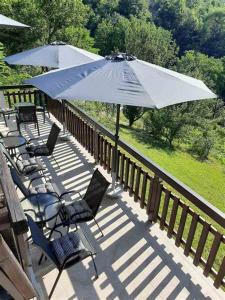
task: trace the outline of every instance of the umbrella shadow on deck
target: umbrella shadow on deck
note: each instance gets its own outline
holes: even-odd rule
[[[97,253],[96,261],[100,275],[93,287],[86,275],[81,283],[80,274],[75,268],[67,270],[69,277],[74,284],[75,294],[68,299],[81,299],[84,297],[83,286],[86,283],[85,289],[89,290],[89,298],[94,299],[172,299],[184,295],[186,299],[211,299],[202,293],[200,285],[193,283],[191,275],[182,270],[183,266],[181,263],[177,263],[172,254],[167,251],[167,246],[159,242],[157,235],[151,233],[153,227],[146,222],[146,218],[141,220],[140,215],[135,213],[134,209],[137,204],[131,206],[120,199],[113,203],[110,201],[104,201],[98,216],[98,221],[105,235],[102,239],[95,239],[99,234],[97,229],[94,223],[82,224],[82,228],[86,232],[95,248]],[[90,262],[88,270],[93,268]]]

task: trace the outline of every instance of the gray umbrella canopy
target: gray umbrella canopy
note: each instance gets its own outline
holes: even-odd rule
[[[9,18],[1,14],[0,15],[0,27],[16,27],[25,28],[29,28],[30,26],[24,24]]]
[[[30,50],[24,51],[20,53],[6,57],[3,60],[9,64],[18,65],[28,65],[45,67],[52,68],[64,68],[72,66],[76,66],[82,64],[102,59],[102,57],[98,55],[82,49],[66,44],[62,42],[55,42],[48,45],[41,46]]]
[[[187,101],[215,98],[216,96],[203,82],[194,78],[136,59],[119,55],[114,57],[107,58],[77,66],[50,72],[37,76],[26,81],[26,83],[34,85],[54,99],[64,99],[71,100],[78,99],[92,101],[96,100],[102,102],[112,103],[145,107],[159,108]]]
[[[115,141],[115,149],[113,157],[112,175],[114,188],[115,184],[115,177],[117,165],[117,153],[120,111],[120,105],[126,105],[156,108],[160,108],[188,101],[215,98],[216,96],[203,82],[194,78],[166,69],[162,67],[139,60],[131,56],[124,54],[118,54],[97,61],[74,67],[52,71],[42,75],[26,80],[26,83],[31,84],[44,92],[54,99],[63,99],[72,100],[77,99],[91,101],[97,100],[97,101],[117,104],[117,111]]]

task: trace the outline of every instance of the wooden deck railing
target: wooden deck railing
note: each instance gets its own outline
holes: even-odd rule
[[[123,187],[133,198],[135,202],[139,202],[141,207],[146,210],[150,222],[159,222],[161,230],[167,230],[168,239],[174,237],[176,246],[181,246],[184,250],[184,255],[193,257],[193,264],[202,266],[204,275],[213,277],[215,288],[222,286],[225,287],[225,238],[224,234],[225,224],[225,214],[212,205],[199,195],[133,148],[126,143],[120,140],[119,142],[118,165],[117,179]],[[114,150],[114,135],[103,126],[88,116],[72,104],[66,101],[66,126],[69,131],[95,158],[97,162],[110,172],[112,167],[112,154]],[[25,91],[31,86],[23,86],[21,87],[12,87],[2,88],[9,104],[18,101],[27,101],[28,97]],[[63,112],[61,102],[48,98],[48,109],[61,123],[63,120]],[[42,92],[36,91],[35,93],[43,94]]]
[[[0,194],[1,198],[0,215],[0,284],[8,291],[10,295],[16,299],[30,299],[36,297],[36,292],[30,279],[29,278],[28,274],[30,274],[31,262],[26,237],[26,233],[28,229],[27,221],[20,202],[13,182],[5,159],[3,153],[0,152]]]

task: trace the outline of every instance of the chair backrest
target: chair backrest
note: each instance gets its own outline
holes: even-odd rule
[[[3,154],[4,154],[6,158],[17,172],[18,172],[18,174],[22,173],[19,171],[17,166],[13,159],[12,159],[10,155],[2,143],[0,143],[0,149]]]
[[[48,147],[49,151],[49,155],[51,155],[54,150],[57,140],[59,134],[61,130],[54,122],[51,128],[50,135],[49,133],[48,139],[46,145]]]
[[[94,216],[96,215],[99,207],[106,191],[108,187],[110,184],[100,172],[97,168],[94,172],[90,182],[85,194],[83,198],[91,209]]]
[[[21,177],[15,169],[11,166],[10,165],[10,170],[11,174],[14,184],[18,187],[25,197],[28,197],[30,193],[29,192],[29,191],[24,184],[21,178]]]
[[[32,239],[35,245],[36,245],[44,251],[53,262],[57,265],[57,260],[50,247],[50,242],[44,235],[39,227],[30,216],[26,214],[28,221],[28,225],[30,229],[31,233]]]
[[[0,91],[0,109],[4,109],[7,108],[7,107],[4,95],[3,91]]]
[[[45,94],[39,90],[35,90],[34,93],[34,102],[36,106],[39,106],[44,107],[45,103]]]
[[[37,121],[36,108],[36,106],[34,105],[30,106],[23,106],[18,108],[18,119],[20,123],[24,123],[35,122]]]

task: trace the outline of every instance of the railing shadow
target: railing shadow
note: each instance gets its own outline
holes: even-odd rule
[[[104,237],[100,238],[100,234],[94,222],[80,225],[97,252],[96,261],[100,279],[93,281],[94,272],[92,264],[89,259],[69,269],[63,273],[52,299],[142,299],[211,299],[207,294],[207,287],[202,285],[209,280],[204,278],[192,264],[188,265],[188,258],[184,257],[182,250],[177,248],[165,235],[166,233],[159,230],[157,224],[152,225],[148,223],[146,213],[128,195],[128,193],[124,193],[116,201],[106,197],[97,216],[98,221],[104,233]],[[58,169],[54,161],[47,159],[41,159],[46,167],[45,174],[50,176],[57,185],[60,191],[76,189],[83,194],[87,187],[95,166],[93,158],[75,141],[65,142],[58,141],[54,155],[60,166]],[[43,289],[50,290],[57,273],[47,259],[39,268],[36,264],[39,257],[37,250],[32,250],[33,263]],[[52,123],[46,118],[45,125],[40,114],[40,125],[41,139],[46,140]],[[30,137],[37,136],[36,130],[33,125],[28,125],[23,134]],[[212,299],[219,299],[218,295],[213,294]],[[197,279],[199,273],[201,278]],[[76,194],[73,199],[77,198]]]

